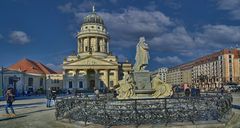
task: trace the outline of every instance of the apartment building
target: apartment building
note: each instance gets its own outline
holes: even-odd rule
[[[212,89],[219,88],[223,85],[229,83],[240,83],[240,50],[239,48],[235,48],[233,49],[224,49],[220,51],[199,58],[193,61],[180,65],[170,68],[169,69],[167,75],[167,83],[174,85],[183,85],[181,84],[195,85],[200,87],[203,89]]]

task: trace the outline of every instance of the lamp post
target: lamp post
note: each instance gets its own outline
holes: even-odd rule
[[[3,76],[4,72],[3,73],[4,70],[2,69],[4,69],[2,65],[1,70],[1,74],[2,78],[1,76],[1,82],[0,95],[1,97],[3,94],[3,82],[4,84],[3,80]]]

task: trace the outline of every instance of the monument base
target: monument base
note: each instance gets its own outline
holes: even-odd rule
[[[155,91],[156,90],[149,89],[145,89],[143,90],[134,90],[135,97],[139,97],[144,98],[146,97],[153,98],[152,95]]]
[[[150,74],[150,72],[148,71],[137,71],[139,72],[135,72],[133,73],[135,82],[136,82],[135,89],[136,90],[151,90]]]

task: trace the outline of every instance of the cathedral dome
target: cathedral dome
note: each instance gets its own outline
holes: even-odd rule
[[[84,17],[84,22],[83,20],[84,25],[86,23],[96,23],[104,25],[103,19],[98,15],[97,15],[95,11],[93,10],[94,11],[90,14]]]

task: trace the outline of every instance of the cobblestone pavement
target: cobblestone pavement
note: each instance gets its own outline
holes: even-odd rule
[[[89,124],[86,126],[83,125],[83,123],[68,123],[68,121],[56,121],[54,115],[55,110],[54,107],[50,108],[46,108],[45,105],[46,99],[42,98],[44,97],[38,97],[40,98],[28,99],[16,100],[14,103],[14,108],[17,115],[17,117],[13,118],[9,118],[4,115],[5,113],[4,107],[5,101],[1,101],[0,104],[0,128],[77,128],[81,127],[88,128],[103,128],[103,126],[93,124]],[[235,113],[231,121],[227,124],[226,128],[240,128],[240,93],[236,94],[233,94],[234,99],[233,100],[233,107],[234,105],[233,112],[236,112]],[[162,126],[145,125],[138,127],[141,128],[152,128],[165,127],[167,126]],[[194,127],[190,124],[186,124],[185,126],[180,126],[177,128],[192,128]],[[119,126],[115,127],[112,128],[128,128],[137,127],[135,126]],[[202,126],[200,127],[208,128],[207,124],[206,126]],[[221,126],[219,125],[219,127],[223,127]]]

